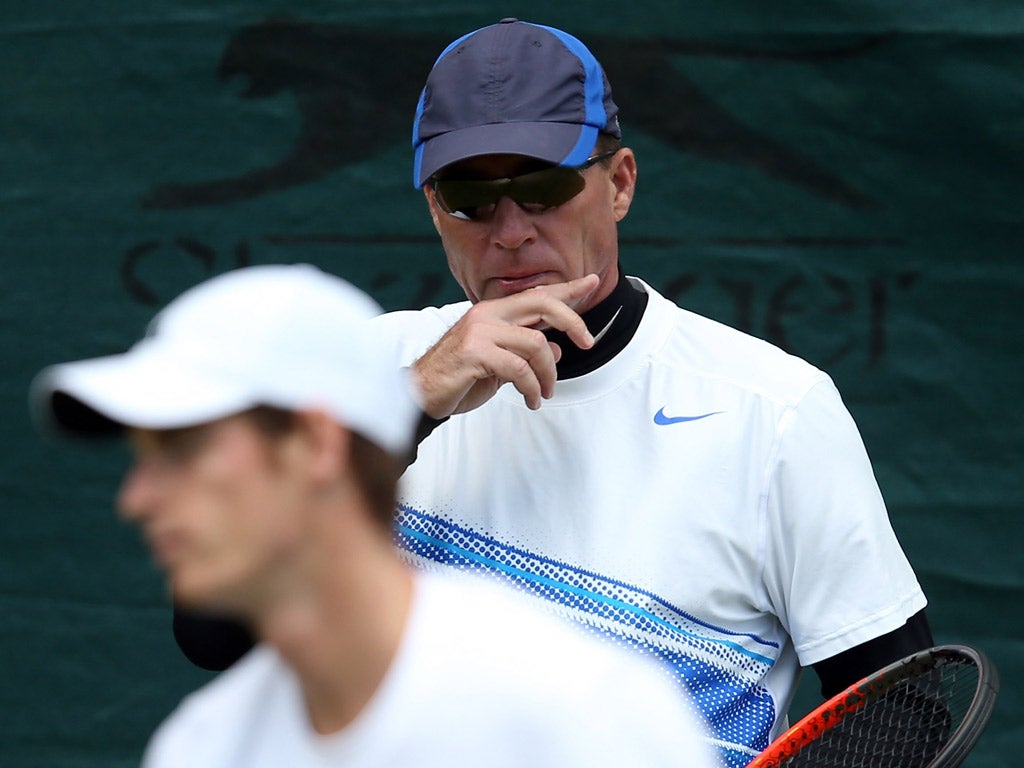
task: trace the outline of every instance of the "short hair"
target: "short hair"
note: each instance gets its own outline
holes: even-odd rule
[[[367,502],[374,516],[384,528],[389,529],[393,522],[397,501],[397,491],[398,481],[405,469],[405,462],[394,456],[360,433],[351,430],[350,460],[356,483]],[[243,413],[264,434],[272,439],[284,436],[295,428],[295,412],[271,406],[257,406]]]
[[[621,139],[609,133],[601,132],[599,134],[592,154],[600,154],[619,150],[622,146]],[[608,161],[608,158],[600,162],[604,163]]]

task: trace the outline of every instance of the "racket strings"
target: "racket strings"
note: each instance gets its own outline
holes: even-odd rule
[[[978,683],[978,668],[972,664],[948,663],[937,666],[922,677],[903,681],[880,692],[869,693],[867,702],[853,713],[836,713],[841,720],[809,744],[778,763],[786,768],[919,768],[928,765],[950,740],[971,706]]]

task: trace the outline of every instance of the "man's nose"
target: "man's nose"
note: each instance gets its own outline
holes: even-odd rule
[[[509,197],[501,197],[496,204],[491,221],[493,242],[503,248],[513,250],[536,238],[536,231],[531,215],[525,211]]]
[[[122,519],[132,522],[138,522],[149,514],[153,508],[159,492],[159,481],[152,465],[144,463],[135,463],[129,468],[124,477],[118,492],[116,502],[118,512]]]

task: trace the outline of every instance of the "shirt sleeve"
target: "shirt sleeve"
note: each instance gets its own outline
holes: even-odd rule
[[[826,377],[814,384],[794,407],[787,409],[779,421],[775,448],[766,473],[765,512],[765,585],[771,606],[789,632],[801,665],[809,666],[902,626],[908,617],[924,608],[926,601],[913,570],[896,537],[860,434],[832,381]]]

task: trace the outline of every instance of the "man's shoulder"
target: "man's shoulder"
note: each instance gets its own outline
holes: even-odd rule
[[[255,709],[267,706],[267,692],[274,688],[274,682],[287,672],[276,652],[265,646],[257,646],[240,660],[200,688],[187,695],[176,708],[161,724],[148,745],[145,766],[161,766],[193,756],[198,759],[200,753],[215,758],[221,751],[230,752],[233,741],[244,737],[241,732]]]
[[[403,330],[413,330],[427,325],[447,328],[454,324],[470,308],[471,304],[468,300],[437,306],[430,306],[419,309],[400,309],[387,312],[375,318],[372,322],[380,327],[387,328],[393,327]]]
[[[455,571],[419,573],[419,582],[423,603],[421,609],[424,619],[437,628],[448,622],[462,624],[460,631],[468,650],[478,646],[478,640],[486,635],[495,646],[507,644],[513,652],[528,656],[534,646],[555,650],[553,645],[591,647],[592,639],[564,620],[546,612],[516,588],[495,583],[488,577]],[[446,637],[451,629],[450,625],[442,630]]]
[[[402,364],[409,364],[421,355],[464,315],[471,305],[469,300],[451,304],[414,310],[396,310],[382,314],[372,320],[371,325],[377,340],[381,343],[393,345],[399,352]]]
[[[498,698],[507,727],[519,727],[557,746],[575,743],[586,751],[612,750],[599,764],[624,764],[618,750],[630,746],[638,765],[667,764],[651,757],[670,747],[684,747],[695,755],[693,765],[709,765],[696,757],[704,746],[697,731],[697,722],[686,697],[660,665],[617,644],[612,637],[550,613],[525,593],[474,575],[453,576],[430,572],[418,574],[425,603],[419,607],[424,620],[431,623],[432,648],[423,656],[447,676],[455,669],[468,680],[486,681],[486,685],[462,689],[462,705],[479,696],[478,707],[489,707]],[[538,704],[544,708],[543,725],[537,725]],[[633,733],[630,739],[622,740],[620,733]]]
[[[492,647],[480,655],[478,663],[488,664],[497,658],[510,662],[517,658],[530,664],[529,670],[506,663],[501,665],[513,678],[522,679],[530,675],[551,683],[564,676],[573,681],[577,691],[589,680],[605,682],[624,670],[647,669],[649,665],[584,627],[552,613],[527,594],[514,587],[495,583],[487,577],[472,574],[427,572],[418,575],[425,602],[421,607],[425,620],[441,628],[445,644],[455,642],[465,644],[465,653],[477,655],[486,644]],[[453,624],[460,624],[458,641],[453,640]]]
[[[658,354],[663,363],[686,369],[693,375],[719,381],[787,400],[799,396],[816,384],[830,380],[828,374],[806,360],[766,340],[712,318],[679,306],[647,286],[651,319],[660,326],[662,333]]]

